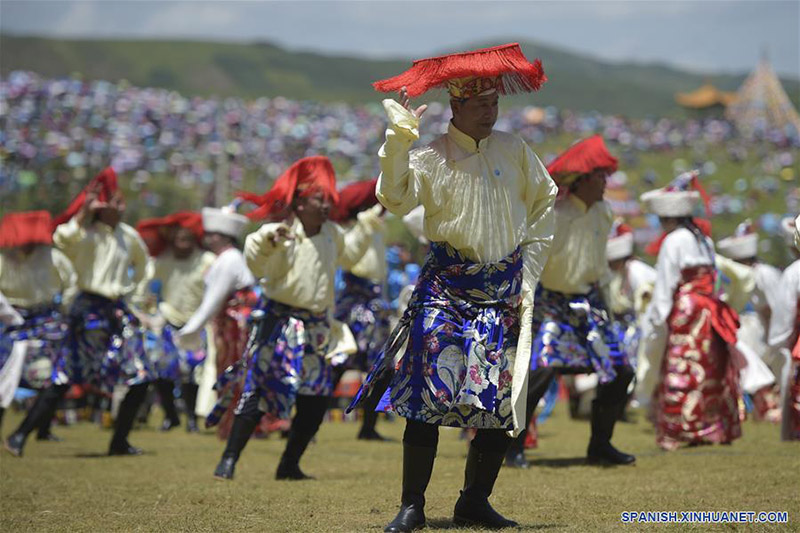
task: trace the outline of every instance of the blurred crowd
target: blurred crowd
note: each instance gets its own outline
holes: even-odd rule
[[[109,163],[120,173],[129,173],[132,189],[143,188],[153,176],[172,175],[183,188],[210,187],[217,175],[226,175],[223,197],[242,186],[245,172],[256,175],[255,188],[263,189],[292,162],[307,155],[326,154],[334,163],[341,183],[373,176],[378,172],[376,153],[384,135],[385,116],[378,99],[363,105],[296,101],[283,97],[253,99],[187,97],[171,90],[135,87],[123,82],[47,79],[30,72],[15,71],[0,82],[0,194],[9,195],[26,188],[81,182]],[[666,118],[631,119],[592,112],[572,112],[554,108],[519,107],[502,110],[496,129],[516,132],[536,146],[561,133],[573,139],[599,132],[622,158],[621,169],[638,169],[645,188],[670,178],[648,168],[643,158],[650,154],[691,147],[695,161],[673,160],[674,172],[700,165],[708,176],[715,173],[719,162],[709,158],[708,149],[722,148],[730,161],[742,161],[754,156],[761,162],[758,175],[737,178],[735,194],[724,194],[711,183],[714,214],[747,212],[761,196],[781,192],[781,182],[795,180],[800,142],[796,132],[769,131],[756,143],[740,138],[731,123],[721,118],[670,119]],[[426,114],[423,144],[445,129],[451,114],[448,107],[434,101]],[[155,213],[162,201],[158,192],[147,190],[142,202]],[[800,201],[795,193],[787,195],[786,212],[797,212]],[[627,177],[622,173],[611,183],[624,188]],[[536,149],[546,160],[556,155]],[[766,223],[767,227],[779,220],[778,214]]]

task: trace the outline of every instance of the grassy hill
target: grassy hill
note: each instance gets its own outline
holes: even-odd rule
[[[380,60],[325,55],[320,53],[290,51],[269,43],[237,44],[213,42],[179,41],[68,40],[27,37],[1,36],[0,41],[0,74],[7,75],[11,70],[26,69],[48,76],[64,76],[78,73],[88,79],[127,80],[136,85],[162,87],[176,90],[188,95],[209,95],[250,97],[277,96],[324,101],[363,102],[378,99],[369,82],[399,73],[409,65],[410,59]],[[578,110],[590,110],[634,116],[679,114],[680,110],[674,102],[674,92],[692,90],[708,80],[727,90],[735,90],[747,74],[707,76],[656,64],[613,63],[532,42],[522,42],[522,48],[529,58],[540,57],[550,80],[538,94],[515,97],[509,103],[549,105]],[[783,80],[787,91],[797,105],[800,100],[800,80]],[[463,48],[481,46],[488,43],[477,43]]]

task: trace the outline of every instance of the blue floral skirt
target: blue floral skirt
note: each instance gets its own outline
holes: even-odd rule
[[[71,379],[75,384],[88,383],[98,387],[106,393],[111,393],[116,383],[131,386],[147,383],[154,379],[155,374],[145,353],[143,328],[122,299],[112,300],[99,295],[83,292],[76,297],[69,314],[69,322],[72,333],[72,350],[69,373]]]
[[[250,396],[259,395],[259,411],[283,418],[289,418],[297,395],[330,396],[333,391],[333,378],[332,367],[325,357],[329,343],[330,329],[326,313],[317,313],[264,299],[251,314],[252,327],[244,357],[223,372],[215,386],[218,392],[223,392],[206,420],[206,426],[210,427],[217,424],[233,399],[233,395],[223,393],[232,389],[229,384],[244,381],[244,387],[236,411],[236,415]]]
[[[408,419],[432,424],[457,427],[512,429],[512,375],[520,328],[519,313],[522,278],[522,260],[519,248],[501,261],[490,263],[474,263],[446,243],[433,243],[405,314],[393,332],[361,389],[347,410],[354,410],[367,396],[383,395],[377,410],[390,410]]]
[[[174,340],[175,335],[180,328],[167,323],[163,328],[160,336],[155,336],[152,349],[148,351],[152,365],[158,378],[176,382],[196,383],[194,372],[205,360],[207,353],[205,348],[207,340],[205,330],[201,330],[203,348],[196,350],[185,350],[177,346]]]
[[[364,371],[368,371],[375,363],[388,337],[390,328],[389,323],[390,308],[383,296],[383,286],[345,271],[343,275],[345,286],[337,298],[335,318],[349,326],[355,338],[359,351],[342,363],[348,368],[352,368]]]
[[[24,318],[24,323],[18,326],[0,326],[0,369],[4,366],[11,353],[14,343],[20,341],[30,341],[34,343],[27,351],[21,379],[21,385],[29,388],[42,389],[52,384],[68,384],[68,364],[70,356],[69,343],[69,329],[65,319],[56,307],[47,305],[29,309],[18,307],[14,309]]]
[[[546,289],[540,285],[536,292],[532,329],[533,335],[531,365],[532,370],[547,366],[560,368],[568,372],[596,372],[600,383],[608,383],[616,377],[615,366],[629,365],[628,357],[619,344],[620,335],[619,328],[610,321],[605,305],[602,301],[599,290],[595,289],[584,295],[570,295]]]

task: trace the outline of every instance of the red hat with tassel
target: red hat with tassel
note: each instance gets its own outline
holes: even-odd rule
[[[413,62],[412,67],[400,75],[373,83],[374,88],[381,92],[395,92],[406,86],[409,97],[415,97],[435,88],[447,88],[452,98],[465,99],[473,96],[495,92],[506,94],[537,91],[547,79],[544,73],[539,58],[529,63],[517,42],[494,47],[417,60]]]
[[[97,207],[101,207],[112,199],[113,196],[118,193],[119,189],[116,173],[112,167],[107,167],[91,180],[89,184],[73,199],[68,208],[53,220],[53,229],[59,225],[67,222],[81,210],[85,203],[87,192],[95,187],[99,188],[97,198]]]
[[[349,184],[339,191],[339,200],[331,213],[330,218],[335,221],[341,223],[353,219],[360,212],[370,208],[378,203],[375,191],[377,183],[377,178],[370,180],[357,182]]]
[[[321,192],[335,204],[339,198],[336,188],[336,179],[334,169],[329,159],[323,156],[310,156],[297,161],[288,168],[275,182],[270,190],[263,195],[242,191],[238,192],[236,196],[242,199],[257,204],[257,208],[246,215],[252,220],[258,220],[262,219],[279,220],[287,216],[292,202],[295,197],[308,197]]]
[[[560,188],[567,187],[573,183],[579,177],[597,170],[603,170],[610,174],[617,171],[618,161],[609,153],[601,136],[595,135],[574,144],[550,163],[547,167],[548,172]]]
[[[170,233],[174,228],[181,227],[190,230],[200,243],[204,235],[202,216],[197,212],[185,211],[175,213],[164,217],[158,218],[146,219],[139,222],[136,227],[137,230],[147,246],[151,256],[155,257],[159,255],[167,248],[170,238]]]
[[[0,248],[8,248],[22,246],[30,244],[52,244],[52,218],[50,212],[38,211],[9,213],[0,220]]]

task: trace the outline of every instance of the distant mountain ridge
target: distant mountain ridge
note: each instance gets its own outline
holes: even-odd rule
[[[67,76],[78,72],[86,79],[127,80],[136,85],[159,87],[176,90],[186,95],[216,96],[236,96],[246,98],[284,96],[292,99],[362,103],[379,100],[380,96],[371,87],[371,82],[399,73],[410,65],[410,60],[360,58],[303,51],[292,51],[270,43],[247,44],[191,41],[95,40],[71,40],[34,37],[0,36],[0,72],[4,77],[12,70],[30,70],[49,77]],[[654,115],[674,115],[682,112],[673,99],[676,92],[693,90],[708,81],[725,90],[736,90],[748,73],[736,75],[706,75],[689,72],[665,65],[609,62],[534,42],[519,41],[528,59],[540,57],[549,80],[538,94],[512,97],[510,104],[554,105],[560,108],[637,116]],[[796,107],[800,102],[800,81],[782,79],[785,88]],[[489,45],[484,42],[462,47],[466,49]]]

